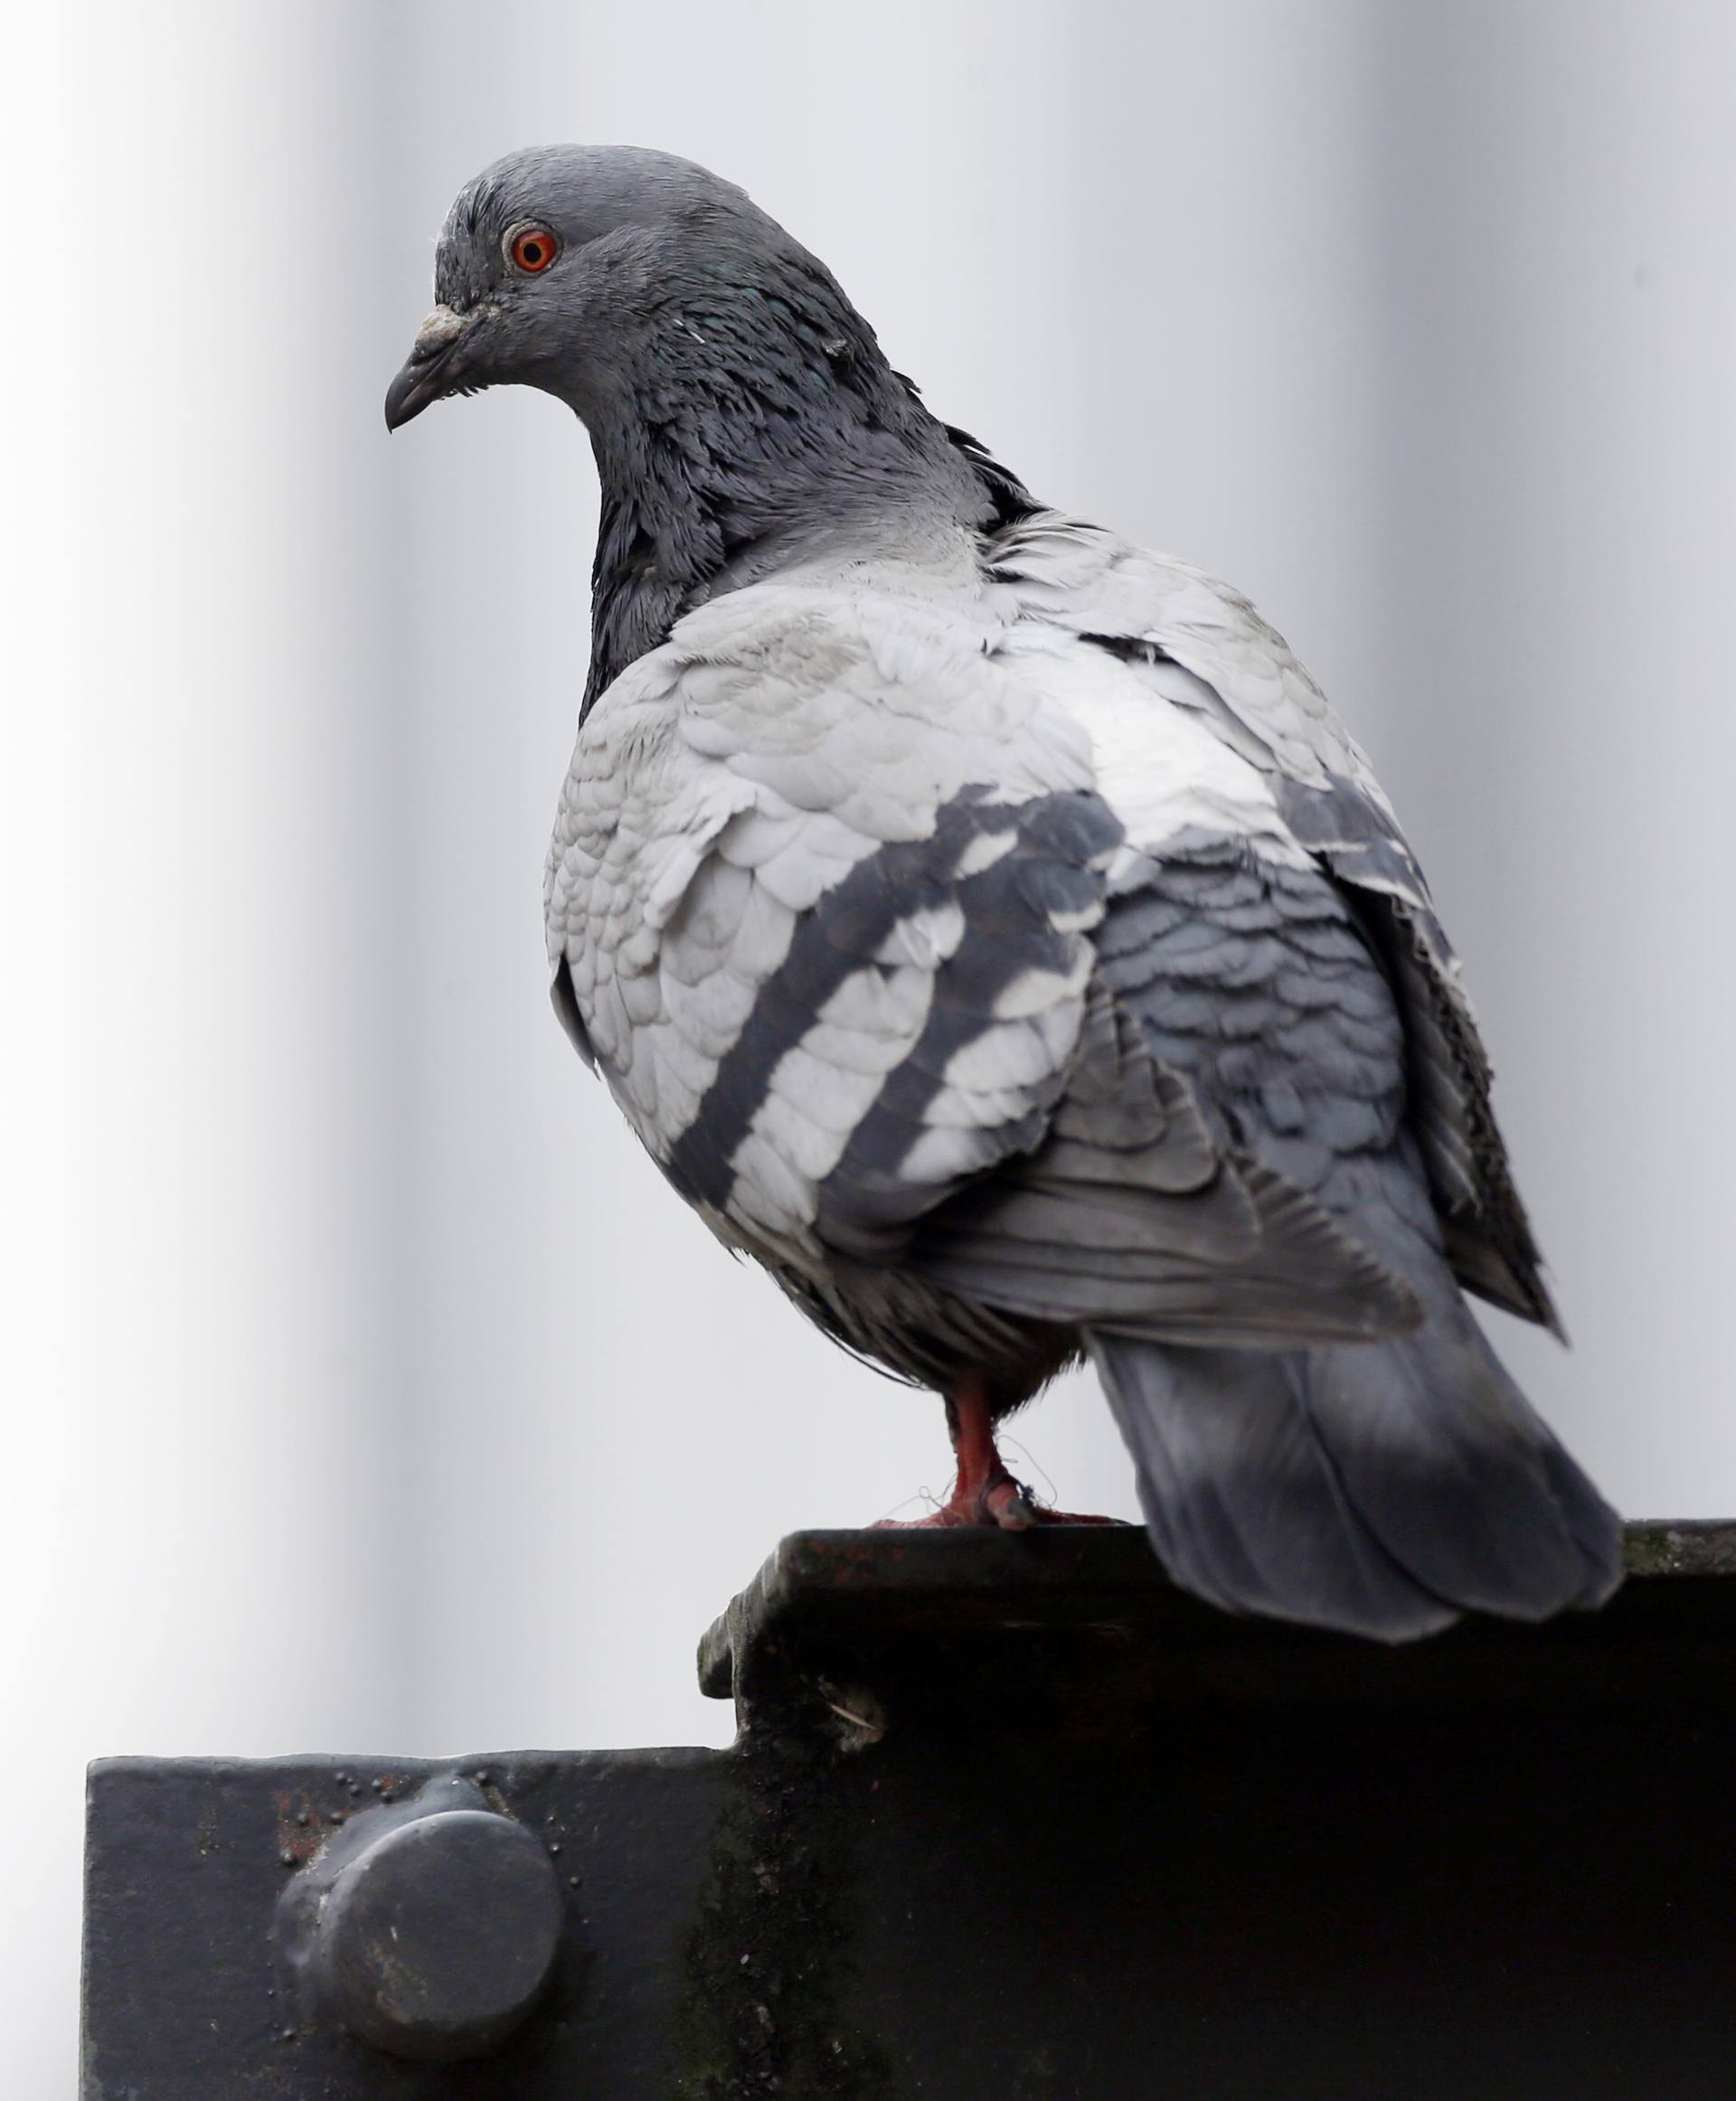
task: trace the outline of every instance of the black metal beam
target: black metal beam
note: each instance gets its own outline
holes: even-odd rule
[[[91,1773],[85,1985],[85,2101],[438,2101],[904,2096],[1310,2101],[1689,2099],[1726,2090],[1736,2055],[1730,1891],[1736,1883],[1736,1526],[1635,1527],[1629,1583],[1606,1612],[1528,1630],[1480,1623],[1401,1651],[1210,1613],[1165,1584],[1137,1532],[807,1533],[788,1539],[701,1645],[706,1690],[736,1698],[743,1729],[730,1752],[580,1753],[458,1760],[107,1761]]]

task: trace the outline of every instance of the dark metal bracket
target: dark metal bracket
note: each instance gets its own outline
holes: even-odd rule
[[[1030,2097],[1140,2101],[1166,2091],[1210,2101],[1462,2101],[1476,2093],[1539,2101],[1692,2100],[1727,2089],[1736,2049],[1736,1525],[1631,1527],[1628,1584],[1607,1611],[1529,1630],[1485,1621],[1398,1651],[1207,1611],[1165,1583],[1137,1531],[803,1533],[788,1538],[700,1644],[704,1689],[735,1700],[741,1730],[732,1750],[523,1754],[467,1760],[103,1761],[90,1775],[82,2090],[87,2101],[577,2101]]]

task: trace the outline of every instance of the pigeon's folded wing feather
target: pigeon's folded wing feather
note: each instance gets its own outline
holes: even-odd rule
[[[581,730],[548,865],[547,909],[556,994],[631,1121],[665,1171],[726,1235],[797,1257],[823,1244],[874,1260],[901,1247],[910,1221],[971,1174],[1037,1140],[1069,1072],[1081,1024],[1106,864],[1121,834],[1092,787],[1088,742],[1063,712],[995,669],[957,624],[907,608],[875,611],[789,587],[760,587],[703,608],[609,689]]]
[[[1040,1148],[961,1192],[925,1219],[907,1258],[920,1274],[978,1301],[1033,1318],[1182,1343],[1255,1344],[1352,1340],[1405,1332],[1416,1324],[1420,1310],[1407,1286],[1354,1240],[1312,1197],[1245,1152],[1215,1145],[1187,1080],[1154,1057],[1143,1029],[1098,978],[1074,1069]]]
[[[1289,834],[1360,900],[1363,926],[1392,983],[1405,1023],[1413,1116],[1453,1267],[1464,1286],[1524,1317],[1558,1327],[1533,1237],[1514,1185],[1490,1102],[1492,1074],[1451,947],[1437,916],[1420,868],[1366,758],[1302,664],[1243,597],[1186,565],[1136,548],[1109,532],[1043,513],[1002,537],[995,574],[1024,615],[1075,635],[1136,667],[1158,704],[1184,707],[1205,721],[1222,741],[1269,775],[1278,811]]]

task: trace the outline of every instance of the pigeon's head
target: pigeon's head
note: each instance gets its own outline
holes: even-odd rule
[[[561,397],[590,421],[609,406],[672,334],[699,344],[707,317],[795,271],[823,307],[837,306],[831,333],[839,334],[844,315],[866,334],[822,268],[737,187],[675,155],[634,147],[564,146],[524,150],[499,160],[467,184],[452,207],[439,242],[435,277],[436,304],[385,398],[386,424],[394,429],[444,396],[510,382],[533,385]]]
[[[1025,514],[1032,505],[1021,485],[970,439],[936,419],[882,353],[873,334],[824,265],[738,189],[684,159],[638,148],[568,146],[523,151],[497,161],[462,191],[441,232],[436,264],[436,305],[385,397],[386,424],[394,429],[444,396],[511,383],[532,385],[561,400],[588,425],[599,476],[599,533],[593,571],[593,649],[588,702],[704,597],[829,544],[854,549],[949,523],[976,529]]]

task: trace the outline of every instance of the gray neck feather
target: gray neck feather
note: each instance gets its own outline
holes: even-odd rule
[[[590,429],[603,495],[593,577],[593,649],[584,708],[693,605],[818,552],[950,523],[988,532],[1034,507],[1021,485],[969,438],[939,422],[888,364],[869,328],[824,268],[786,235],[769,255],[760,240],[733,255],[714,235],[702,261],[669,268],[665,258],[641,291],[641,325],[617,352],[609,372],[567,394]]]

